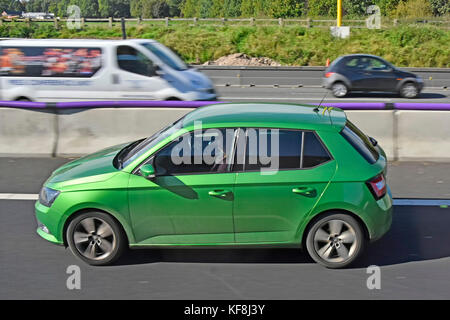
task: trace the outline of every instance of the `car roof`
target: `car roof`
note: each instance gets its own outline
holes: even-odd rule
[[[386,60],[382,58],[382,57],[370,54],[349,54],[348,55],[340,56],[339,58],[357,57],[366,57],[377,58],[382,60]]]
[[[281,103],[220,103],[199,108],[185,116],[183,120],[183,128],[194,126],[196,122],[201,121],[202,127],[256,127],[279,128],[331,131],[340,131],[346,123],[346,115],[341,109],[335,108],[324,110],[323,106],[315,110],[315,106],[308,105]]]

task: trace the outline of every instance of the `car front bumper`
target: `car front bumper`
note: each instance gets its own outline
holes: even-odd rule
[[[46,240],[53,243],[62,245],[63,241],[57,235],[58,226],[55,220],[51,218],[55,215],[50,208],[43,205],[38,201],[36,201],[35,206],[35,212],[37,223],[37,231],[36,229],[37,234]]]

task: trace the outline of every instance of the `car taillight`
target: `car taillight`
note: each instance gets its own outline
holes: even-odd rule
[[[370,190],[374,196],[376,200],[378,200],[383,197],[386,193],[386,181],[383,174],[380,174],[366,182]]]
[[[326,78],[328,78],[334,74],[334,72],[327,72],[325,75]]]

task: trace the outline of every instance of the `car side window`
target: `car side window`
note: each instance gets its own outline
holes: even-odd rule
[[[154,155],[153,160],[153,165],[158,176],[188,174],[215,173],[220,173],[227,172],[231,164],[231,151],[233,147],[235,129],[205,129],[207,130],[189,132],[175,140]]]
[[[263,168],[271,170],[286,169],[295,169],[300,168],[301,162],[302,131],[296,130],[270,129],[260,128],[246,128],[239,133],[242,137],[237,145],[236,150],[236,163],[234,166],[234,171],[256,171]],[[240,141],[246,141],[242,145]]]
[[[269,170],[305,169],[317,166],[330,160],[331,156],[315,133],[310,131],[277,129],[251,128],[247,128],[240,131],[240,138],[236,147],[236,163],[234,166],[234,171],[257,171],[262,169]],[[242,145],[241,141],[246,141]],[[242,140],[241,135],[245,137]]]
[[[329,154],[322,143],[314,132],[306,131],[305,132],[303,148],[303,155],[302,168],[309,168],[317,166],[331,160],[331,158]]]
[[[123,45],[117,47],[117,62],[120,69],[133,73],[149,77],[154,75],[154,69],[153,62],[146,56],[131,46],[127,46]]]

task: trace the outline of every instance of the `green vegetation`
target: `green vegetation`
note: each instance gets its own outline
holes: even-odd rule
[[[127,33],[129,38],[142,38],[155,39],[170,47],[184,58],[188,63],[202,63],[233,53],[242,52],[254,57],[263,56],[271,58],[285,65],[305,66],[324,65],[327,58],[332,60],[341,55],[353,53],[369,53],[383,57],[397,66],[432,67],[450,67],[450,31],[430,26],[413,27],[403,26],[387,29],[372,30],[368,29],[352,29],[350,39],[336,39],[331,36],[328,29],[287,26],[281,28],[277,26],[269,27],[218,27],[204,26],[200,27],[188,26],[159,27],[135,24],[127,27]],[[0,37],[57,38],[84,38],[117,39],[121,38],[121,29],[118,23],[111,29],[97,25],[93,26],[87,26],[79,30],[70,30],[63,26],[57,31],[51,23],[33,23],[29,26],[24,23],[4,23],[0,27]]]
[[[283,18],[306,16],[312,17],[321,16],[336,16],[336,0],[0,0],[0,10],[16,10],[34,12],[50,12],[60,17],[67,17],[67,6],[76,5],[80,7],[82,16],[87,18],[110,17],[131,17],[152,18],[180,16],[185,17],[211,18],[218,17],[260,17]],[[381,14],[385,16],[398,17],[420,18],[427,14],[432,14],[436,16],[442,16],[450,14],[450,2],[446,0],[344,0],[343,5],[344,15],[348,17],[360,17],[366,15],[368,6],[375,4],[381,8]]]

